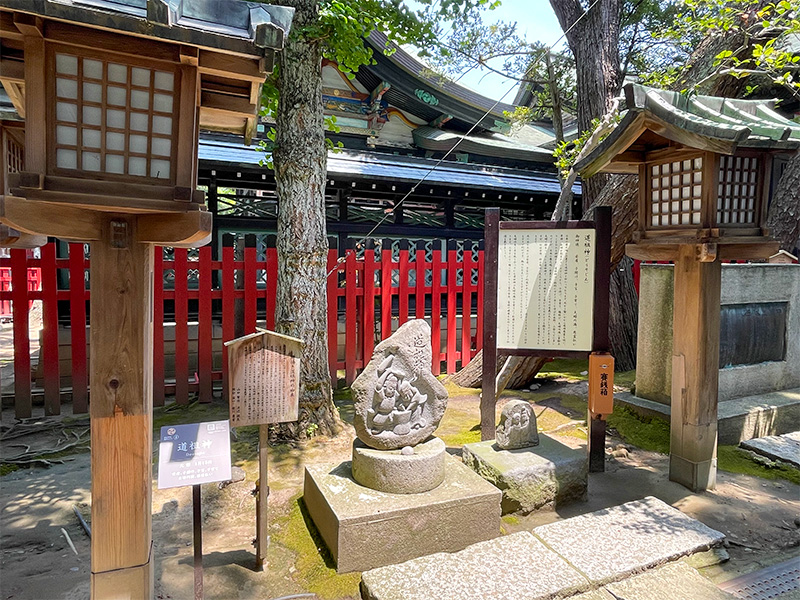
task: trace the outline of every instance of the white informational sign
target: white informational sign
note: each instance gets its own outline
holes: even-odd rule
[[[497,347],[501,349],[522,349],[580,351],[592,351],[595,272],[595,229],[503,229],[499,230],[498,263],[498,282]]]
[[[161,430],[159,449],[158,488],[161,489],[231,480],[230,423],[226,420],[213,422],[163,426]]]
[[[229,375],[228,386],[231,426],[258,425],[294,421],[298,420],[300,361],[303,344],[302,340],[269,331],[261,331],[224,343],[228,350]]]

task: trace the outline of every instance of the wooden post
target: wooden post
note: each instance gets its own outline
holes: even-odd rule
[[[499,212],[499,208],[488,208],[485,213],[484,290],[484,325],[483,340],[482,389],[480,408],[481,414],[481,441],[495,439],[495,423],[497,348],[497,291]]]
[[[721,263],[706,252],[701,252],[698,245],[681,245],[674,269],[673,344],[670,467],[670,480],[678,482],[696,492],[714,488],[716,480],[717,413],[719,363]]]
[[[103,232],[102,239],[91,244],[91,357],[90,402],[92,455],[91,468],[92,493],[91,588],[93,600],[151,598],[153,594],[153,577],[151,519],[152,427],[152,280],[153,245],[133,242],[137,219],[112,216],[102,218]]]
[[[268,529],[268,498],[269,494],[268,477],[268,425],[262,423],[259,427],[259,474],[257,504],[257,518],[256,557],[256,570],[262,570],[266,565],[269,540]]]

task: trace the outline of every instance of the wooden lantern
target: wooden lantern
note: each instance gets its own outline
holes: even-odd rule
[[[0,242],[16,246],[38,234],[91,243],[90,383],[92,511],[92,598],[152,598],[153,582],[151,518],[153,341],[152,294],[154,244],[189,247],[204,244],[211,234],[211,216],[196,185],[198,131],[204,128],[241,133],[247,140],[255,129],[260,87],[288,31],[294,9],[229,0],[127,0],[72,2],[57,0],[0,0],[0,79],[25,127],[1,120],[4,163],[0,207]]]
[[[684,95],[632,84],[625,86],[625,105],[618,124],[607,137],[575,166],[584,178],[599,172],[639,173],[638,228],[625,253],[638,260],[675,261],[674,283],[670,478],[696,491],[715,487],[716,459],[721,260],[738,259],[767,259],[777,251],[778,243],[770,239],[765,225],[774,156],[795,153],[800,146],[800,127],[776,113],[771,102]]]

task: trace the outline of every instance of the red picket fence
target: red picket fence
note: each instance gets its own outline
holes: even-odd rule
[[[393,251],[388,240],[381,249],[347,249],[341,259],[334,248],[328,254],[328,296],[329,367],[334,382],[341,371],[348,385],[369,360],[376,344],[410,318],[425,318],[432,325],[433,373],[450,373],[469,362],[482,346],[482,287],[483,251],[462,250],[451,242],[445,251],[417,248],[408,249],[404,241]],[[174,396],[177,403],[188,403],[193,393],[202,402],[210,402],[215,385],[223,388],[227,374],[227,355],[222,342],[255,331],[257,327],[274,328],[277,275],[277,249],[256,247],[255,236],[248,236],[239,261],[230,238],[223,245],[220,260],[213,260],[211,246],[189,251],[156,249],[154,287],[154,405],[163,405],[166,396]],[[32,397],[43,393],[45,414],[60,414],[60,395],[71,392],[74,414],[88,411],[88,302],[90,295],[86,274],[90,266],[82,244],[68,244],[68,257],[58,258],[54,242],[41,248],[41,258],[29,258],[23,250],[12,250],[9,258],[0,258],[0,269],[11,269],[11,288],[0,288],[0,302],[10,302],[14,328],[14,396],[17,418],[32,416]],[[40,334],[38,355],[31,356],[31,342],[28,337],[29,307],[33,301],[42,301],[43,328]],[[26,282],[29,269],[41,269],[41,289],[30,289]],[[237,313],[244,329],[236,332]]]

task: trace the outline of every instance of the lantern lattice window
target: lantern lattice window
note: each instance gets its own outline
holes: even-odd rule
[[[702,157],[650,165],[650,225],[654,227],[667,227],[697,225],[701,223],[702,170]]]
[[[17,173],[23,171],[24,165],[24,149],[22,145],[9,136],[6,139],[6,168],[8,173]]]
[[[721,156],[719,178],[717,208],[717,224],[756,224],[758,216],[758,185],[759,161],[758,157],[738,156]]]
[[[147,68],[113,59],[108,60],[99,55],[77,56],[59,48],[51,53],[56,75],[54,116],[55,126],[54,152],[49,152],[52,171],[74,170],[109,176],[133,176],[151,180],[172,182],[174,178],[173,166],[175,127],[173,108],[176,104],[176,73],[166,68]]]

